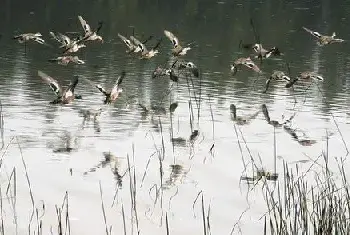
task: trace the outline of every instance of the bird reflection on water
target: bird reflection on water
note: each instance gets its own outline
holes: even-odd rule
[[[165,189],[169,189],[172,187],[177,185],[178,184],[182,184],[184,179],[185,179],[190,169],[186,170],[182,165],[178,164],[173,164],[169,166],[170,170],[170,174],[169,177],[164,183],[162,187]]]
[[[59,137],[61,140],[61,146],[53,149],[53,152],[56,153],[70,153],[73,151],[77,150],[79,146],[79,141],[77,136],[72,136],[72,133],[68,131],[64,131],[64,135]]]
[[[238,125],[245,125],[250,124],[252,120],[253,120],[257,117],[260,112],[260,110],[257,111],[249,116],[243,117],[237,116],[237,109],[235,105],[233,104],[230,105],[231,119]]]
[[[110,166],[111,171],[114,176],[115,179],[119,188],[122,188],[123,181],[122,181],[124,176],[127,172],[127,170],[123,173],[120,172],[121,164],[121,159],[110,152],[103,152],[103,159],[96,165],[90,168],[88,171],[84,172],[84,175],[86,175],[93,172],[97,172],[95,171],[100,168],[105,168],[106,166]]]
[[[83,117],[82,128],[84,128],[87,123],[92,121],[93,122],[93,126],[96,133],[100,133],[101,132],[100,123],[98,118],[101,114],[103,110],[101,109],[103,108],[100,108],[96,110],[90,109],[80,109],[79,112]]]

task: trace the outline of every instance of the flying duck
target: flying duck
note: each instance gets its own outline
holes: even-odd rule
[[[31,40],[36,42],[40,44],[44,44],[45,43],[44,39],[40,38],[42,37],[42,34],[38,32],[39,33],[26,33],[14,36],[13,39],[19,40],[17,41],[20,43],[24,43]]]
[[[140,59],[149,59],[157,55],[160,52],[157,49],[159,46],[162,40],[163,39],[158,40],[157,44],[150,50],[147,49],[146,46],[133,36],[130,36],[131,41],[140,48],[141,54]]]
[[[291,81],[290,77],[285,74],[284,72],[275,70],[267,80],[266,82],[266,86],[264,92],[262,93],[266,93],[268,89],[269,85],[271,81],[272,80],[277,81],[281,81],[283,80],[289,82]]]
[[[116,82],[112,89],[110,91],[106,91],[100,84],[95,84],[91,81],[90,80],[85,78],[89,83],[96,87],[99,91],[105,95],[104,105],[105,104],[109,104],[115,101],[119,96],[121,92],[122,94],[123,89],[119,87],[123,80],[126,74],[125,71],[122,71],[121,75],[117,78]]]
[[[84,34],[85,32],[83,39],[85,41],[92,41],[97,40],[103,43],[104,42],[102,37],[97,34],[100,30],[102,27],[102,22],[99,22],[96,31],[92,31],[90,26],[79,14],[78,18],[84,30]]]
[[[239,59],[235,60],[231,66],[231,70],[233,73],[234,76],[237,73],[238,67],[244,66],[258,73],[262,73],[262,72],[258,66],[252,61],[250,57],[244,58],[246,57],[241,57],[243,58],[237,58]]]
[[[70,62],[78,64],[84,64],[86,63],[82,60],[80,60],[78,56],[59,56],[59,57],[47,60],[50,62],[55,62],[61,65],[68,65]]]
[[[172,52],[174,56],[182,56],[186,54],[187,52],[187,51],[191,50],[191,47],[182,47],[179,42],[178,38],[171,32],[167,30],[164,30],[164,32],[165,36],[171,40],[173,47]]]
[[[77,77],[76,75],[64,91],[62,88],[56,80],[43,72],[39,70],[38,71],[38,76],[43,79],[43,81],[49,85],[50,87],[55,93],[57,97],[54,101],[50,102],[52,104],[67,104],[72,102],[75,98],[77,99],[81,99],[81,95],[76,95],[74,94],[74,90],[76,86],[78,83],[78,75]]]
[[[76,52],[81,48],[87,47],[86,46],[86,45],[82,43],[82,38],[79,38],[71,39],[67,36],[61,33],[58,33],[50,32],[51,37],[61,44],[59,48],[63,48],[65,49],[63,53],[72,53]]]
[[[340,43],[345,41],[345,40],[337,38],[334,37],[336,37],[336,33],[334,31],[333,34],[330,36],[328,36],[320,34],[319,32],[313,31],[305,27],[303,27],[303,29],[315,37],[316,37],[317,41],[317,44],[320,46],[322,46],[335,43]]]

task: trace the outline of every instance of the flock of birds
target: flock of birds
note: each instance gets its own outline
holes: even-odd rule
[[[73,38],[58,32],[49,32],[51,38],[60,44],[59,48],[62,49],[62,55],[48,61],[64,65],[71,63],[84,64],[85,62],[75,55],[69,55],[85,47],[88,41],[95,41],[104,42],[103,38],[98,34],[102,27],[102,22],[98,22],[98,27],[94,31],[90,26],[81,16],[77,16],[83,29],[83,34]],[[172,42],[172,54],[175,59],[170,66],[160,66],[156,67],[152,74],[152,78],[161,77],[167,77],[177,83],[182,72],[186,72],[186,76],[200,77],[199,70],[193,62],[178,59],[184,56],[191,50],[190,43],[186,46],[181,45],[178,38],[170,31],[164,30],[164,35]],[[231,66],[231,71],[234,76],[240,68],[246,68],[260,74],[264,74],[254,60],[261,60],[276,56],[284,55],[276,46],[266,50],[259,41],[255,34],[257,43],[246,44],[240,43],[241,47],[249,50],[254,54],[247,57],[242,57],[235,60]],[[37,75],[49,85],[56,95],[56,99],[51,102],[53,104],[66,104],[70,103],[75,99],[82,99],[81,95],[74,94],[74,90],[77,85],[79,80],[78,76],[75,76],[68,86],[64,90],[60,85],[56,79],[39,70]],[[127,37],[118,33],[118,37],[120,38],[127,48],[126,53],[138,55],[140,59],[150,59],[159,54],[158,48],[162,41],[162,38],[158,39],[154,46],[149,50],[146,45],[152,36],[143,41],[136,38],[133,31],[131,36]],[[298,80],[320,81],[324,80],[322,76],[316,72],[310,71],[301,72],[293,79],[282,71],[274,70],[267,80],[264,92],[267,92],[269,85],[271,81],[286,81],[285,87],[290,89]],[[100,85],[93,82],[88,79],[83,78],[105,95],[104,104],[109,104],[117,100],[123,90],[120,86],[126,74],[123,70],[111,90],[107,90]],[[331,44],[344,42],[345,40],[336,37],[335,32],[330,36],[320,34],[303,26],[304,30],[312,35],[316,39],[318,46],[323,46]],[[24,43],[26,48],[27,41],[33,41],[42,44],[48,45],[42,37],[42,33],[25,33],[12,37],[20,43]],[[236,107],[232,104],[230,108],[233,120],[240,124],[246,124],[250,120],[237,117],[236,112]],[[262,106],[262,110],[268,123],[275,126],[281,124],[275,121],[271,121],[266,106]],[[295,138],[299,141],[291,129],[287,127],[288,131]],[[144,106],[140,105],[143,110],[147,109]],[[254,31],[255,31],[252,21],[251,21]]]
[[[83,34],[73,39],[61,33],[49,32],[50,36],[61,45],[58,47],[63,50],[62,55],[48,61],[64,65],[71,63],[84,64],[85,62],[75,55],[67,55],[76,52],[80,49],[86,47],[85,43],[89,41],[97,41],[104,42],[103,38],[98,34],[103,25],[100,21],[96,30],[91,29],[90,25],[84,20],[82,16],[77,16],[83,29]],[[75,99],[80,99],[83,97],[74,94],[74,90],[79,81],[76,75],[64,91],[57,81],[42,71],[38,71],[38,75],[47,83],[55,93],[57,98],[50,103],[57,104],[67,104],[71,102]],[[153,37],[151,36],[142,42],[133,35],[128,38],[118,33],[118,37],[122,40],[127,47],[126,53],[131,54],[131,53],[138,54],[140,59],[150,59],[159,53],[158,48],[162,40],[161,37],[151,49],[146,48],[146,43]],[[153,72],[152,77],[168,76],[173,81],[177,82],[179,77],[176,71],[187,69],[196,77],[200,75],[197,67],[194,63],[186,61],[179,61],[178,59],[169,67],[162,67],[158,66]],[[318,80],[323,81],[323,77],[315,72],[311,71],[301,72],[296,78],[292,79],[285,72],[281,71],[275,70],[266,81],[266,87],[264,92],[266,92],[271,81],[286,81],[285,88],[290,88],[299,80]],[[266,50],[259,42],[254,44],[242,44],[243,48],[252,50],[255,54],[253,58],[261,60],[273,56],[278,56],[283,55],[276,46]],[[88,80],[93,85],[101,92],[105,95],[104,104],[114,102],[122,91],[121,84],[125,75],[125,70],[117,79],[115,86],[108,92],[100,85],[95,84]],[[236,74],[239,68],[244,67],[254,71],[259,74],[263,73],[256,63],[253,61],[251,56],[236,59],[231,66],[232,73]],[[176,36],[168,30],[164,30],[164,34],[173,44],[172,55],[177,58],[187,54],[191,47],[183,47]],[[344,42],[344,40],[337,38],[335,32],[330,36],[323,35],[318,32],[303,27],[304,30],[314,36],[317,40],[318,45],[322,46],[334,43]],[[42,33],[25,33],[12,37],[20,43],[24,43],[26,48],[27,41],[33,41],[42,44],[48,45],[42,37]]]
[[[310,80],[323,81],[324,79],[321,75],[313,71],[306,71],[299,73],[297,77],[293,79],[284,72],[278,70],[274,70],[270,76],[266,81],[266,86],[264,92],[267,92],[269,85],[271,81],[286,81],[285,87],[288,88],[292,87],[297,81],[302,80]],[[243,48],[245,48],[253,50],[255,54],[254,58],[262,60],[264,58],[268,58],[272,56],[278,56],[283,55],[277,47],[273,47],[269,49],[265,49],[259,42],[254,44],[242,44]],[[345,40],[336,37],[335,31],[331,36],[323,35],[316,31],[311,30],[305,27],[302,28],[316,38],[318,46],[324,46],[329,44],[338,43],[344,42]],[[261,70],[251,58],[251,56],[239,58],[233,62],[231,66],[231,70],[234,74],[237,72],[238,68],[244,66],[258,73],[263,73]]]

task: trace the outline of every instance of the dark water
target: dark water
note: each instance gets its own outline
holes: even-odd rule
[[[263,221],[259,219],[267,210],[258,192],[253,192],[247,202],[246,189],[239,181],[241,175],[245,173],[245,163],[251,169],[251,159],[271,172],[274,168],[274,128],[267,123],[262,112],[248,125],[235,125],[230,116],[230,104],[236,104],[239,116],[248,116],[260,110],[262,104],[266,104],[273,120],[282,121],[295,114],[292,125],[300,139],[316,141],[310,146],[304,146],[282,128],[275,128],[277,152],[277,171],[280,172],[283,159],[290,163],[301,160],[315,160],[326,147],[326,136],[329,135],[330,156],[339,157],[346,155],[346,145],[349,140],[349,58],[350,46],[348,42],[319,47],[302,25],[330,36],[334,30],[339,38],[350,39],[349,18],[350,5],[348,1],[177,1],[71,1],[67,0],[38,2],[4,0],[0,9],[0,95],[3,111],[5,145],[12,143],[7,149],[2,149],[1,191],[5,193],[13,168],[18,172],[15,211],[9,198],[6,202],[6,230],[12,232],[16,229],[13,210],[17,213],[17,230],[21,233],[26,232],[32,207],[24,169],[17,143],[19,141],[27,167],[36,208],[44,202],[43,231],[48,232],[51,225],[56,232],[57,220],[54,205],[61,205],[64,195],[68,190],[72,234],[100,234],[105,232],[99,188],[101,182],[108,226],[113,226],[112,234],[122,233],[121,205],[125,208],[126,222],[129,235],[131,226],[129,175],[123,177],[121,189],[117,190],[118,180],[128,168],[127,154],[136,173],[139,226],[142,234],[165,234],[165,213],[167,213],[172,234],[199,234],[202,230],[200,199],[194,204],[199,191],[204,193],[206,208],[210,202],[212,234],[228,234],[235,225],[234,233],[252,234],[262,230]],[[156,39],[163,36],[163,29],[171,30],[184,44],[191,43],[192,50],[183,58],[197,64],[201,72],[201,78],[193,78],[193,85],[184,79],[175,85],[168,79],[152,80],[151,75],[156,66],[166,63],[170,57],[171,42],[165,37],[159,49],[160,54],[150,60],[142,61],[125,53],[126,48],[116,34],[131,35],[134,26],[136,35],[142,38],[152,35]],[[41,32],[48,43],[56,45],[49,37],[48,31],[82,31],[76,15],[82,15],[92,27],[99,21],[105,22],[100,32],[106,43],[93,42],[77,53],[87,64],[65,66],[50,64],[47,60],[58,55],[57,49],[33,43],[29,44],[25,55],[24,47],[11,39],[14,34],[29,32]],[[128,74],[122,84],[124,92],[115,104],[104,107],[102,93],[81,79],[75,91],[84,97],[66,106],[53,106],[49,104],[55,95],[37,76],[38,69],[58,79],[65,86],[75,74],[111,88],[122,69]],[[234,77],[230,72],[230,64],[236,59],[250,54],[239,48],[240,40],[253,43],[255,39],[250,22],[251,17],[263,45],[280,47],[285,56],[262,61],[261,68],[267,75],[259,76],[250,71],[240,71]],[[287,90],[282,83],[272,83],[267,94],[263,94],[266,77],[275,69],[286,71],[289,63],[292,78],[302,71],[317,71],[326,79],[322,82],[297,84],[293,90]],[[163,200],[155,200],[155,188],[161,186],[158,156],[162,151],[162,135],[164,139],[165,153],[163,163]],[[188,141],[179,143],[173,148],[170,140],[171,126],[174,135],[188,140],[192,130],[197,129],[200,134],[192,147]],[[91,120],[84,123],[80,111],[100,108],[104,111],[96,121]],[[151,113],[144,116],[138,104],[162,106],[167,110],[166,114]],[[106,163],[103,153],[109,151],[118,157]],[[180,105],[170,117],[168,106],[176,101]],[[190,126],[190,107],[194,108],[194,120]],[[199,112],[194,98],[201,99]],[[117,165],[118,174],[112,171]],[[155,44],[155,39],[148,43]]]

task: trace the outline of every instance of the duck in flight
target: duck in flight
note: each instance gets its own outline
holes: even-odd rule
[[[124,36],[118,33],[118,36],[124,43],[128,48],[129,49],[125,52],[129,54],[129,53],[133,52],[137,53],[141,51],[141,47],[140,47],[135,44],[130,40]]]
[[[76,52],[81,48],[87,47],[86,46],[86,45],[82,43],[82,38],[79,37],[74,39],[71,39],[67,36],[61,33],[58,33],[50,32],[51,37],[61,44],[59,48],[64,48],[64,54],[68,53],[72,53]]]
[[[49,45],[45,43],[44,39],[40,38],[42,37],[41,33],[37,32],[39,33],[26,33],[14,36],[13,39],[15,39],[20,43],[24,43],[24,47],[25,51],[26,54],[27,42],[30,41],[34,41],[40,44],[45,45]]]
[[[153,71],[152,76],[152,78],[155,78],[169,76],[170,80],[175,81],[173,82],[178,82],[178,77],[175,73],[175,70],[172,68],[163,68],[159,66]]]
[[[118,36],[124,43],[128,48],[129,49],[125,52],[127,53],[128,53],[128,54],[132,52],[137,53],[141,51],[142,49],[143,48],[139,46],[134,43],[134,40],[129,39],[122,35],[118,33]],[[152,38],[154,36],[149,36],[146,40],[141,43],[144,44]]]
[[[272,80],[275,81],[283,81],[283,80],[288,82],[292,82],[291,81],[290,77],[285,74],[284,72],[275,70],[267,80],[266,82],[266,86],[264,92],[262,93],[266,93],[269,87],[270,83]]]
[[[28,41],[34,41],[40,44],[45,44],[45,43],[44,39],[40,38],[42,37],[42,34],[38,32],[39,33],[26,33],[14,36],[13,39],[19,40],[17,41],[20,43],[26,43]]]
[[[50,62],[56,63],[55,62],[61,65],[67,65],[71,62],[77,64],[84,64],[86,63],[82,60],[78,58],[80,57],[76,56],[59,56],[59,57],[47,60]]]
[[[98,33],[102,27],[102,22],[99,22],[96,31],[92,31],[90,25],[84,20],[82,16],[79,15],[78,18],[84,30],[84,34],[85,32],[83,39],[85,41],[92,41],[97,40],[103,43],[104,41],[102,37],[98,35]]]
[[[177,74],[176,76],[175,69],[175,65],[178,61],[176,60],[172,65],[169,69],[169,67],[165,67],[159,66],[154,70],[152,74],[152,78],[155,78],[168,76],[170,79],[171,80],[175,82],[178,82],[179,78]]]
[[[262,72],[258,66],[252,61],[250,57],[244,58],[246,57],[241,57],[243,58],[237,58],[239,59],[235,60],[231,66],[231,70],[233,73],[234,76],[237,73],[238,69],[238,67],[244,66],[258,73],[262,73]]]
[[[198,68],[193,62],[187,61],[181,61],[179,62],[178,63],[178,67],[176,67],[180,70],[186,69],[186,70],[190,71],[193,76],[197,78],[199,77],[199,72]]]
[[[173,46],[172,52],[174,56],[182,56],[187,54],[187,51],[191,50],[191,47],[182,47],[179,42],[178,38],[171,32],[167,30],[164,30],[164,33],[167,38],[172,42]]]
[[[148,50],[144,43],[142,43],[137,39],[133,36],[130,36],[131,41],[140,48],[140,50],[141,54],[140,59],[149,59],[157,55],[160,52],[157,49],[159,46],[162,40],[163,39],[158,40],[157,44],[150,50]]]
[[[75,76],[65,90],[64,90],[56,80],[43,72],[39,70],[38,72],[38,76],[46,83],[50,86],[50,87],[55,93],[57,97],[54,101],[50,102],[52,104],[66,104],[70,103],[75,99],[79,99],[83,98],[79,95],[74,95],[74,90],[76,86],[78,83],[78,76]]]
[[[117,79],[115,84],[111,90],[110,91],[106,91],[100,84],[95,84],[91,81],[90,80],[85,78],[85,80],[86,80],[95,87],[102,93],[106,96],[105,97],[104,104],[109,104],[117,100],[117,99],[124,89],[120,88],[120,84],[121,84],[126,74],[126,72],[124,71],[122,71],[120,76]]]
[[[338,38],[334,38],[336,37],[336,33],[334,31],[333,34],[331,36],[323,35],[318,32],[311,30],[305,27],[303,27],[304,30],[314,36],[317,40],[317,44],[320,46],[322,46],[335,43],[340,43],[345,41],[345,40]]]
[[[307,81],[322,81],[325,79],[322,76],[315,72],[305,71],[300,73],[299,74],[295,79],[294,79],[290,81],[286,84],[286,88],[288,88],[292,86],[298,81],[302,80]]]
[[[283,55],[277,47],[273,47],[269,49],[265,49],[260,43],[257,43],[253,44],[242,44],[242,47],[246,49],[252,49],[256,55],[255,58],[268,58],[272,56],[278,56]]]

